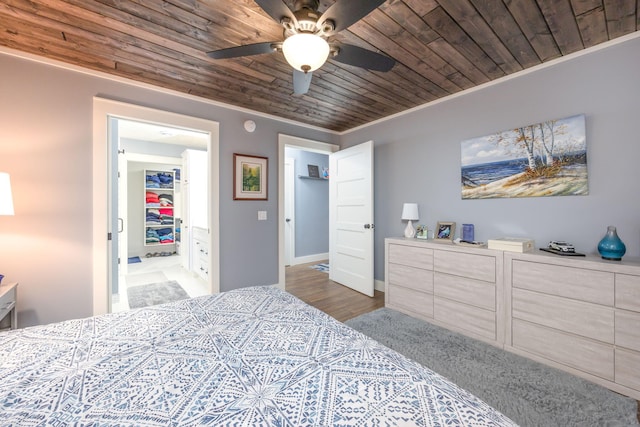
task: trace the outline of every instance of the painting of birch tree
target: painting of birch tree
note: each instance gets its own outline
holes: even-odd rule
[[[470,199],[588,195],[587,158],[584,115],[577,115],[568,118],[551,120],[467,140],[461,143],[461,171],[462,199]]]

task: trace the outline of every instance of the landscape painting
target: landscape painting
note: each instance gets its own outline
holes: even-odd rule
[[[233,200],[267,200],[267,176],[268,158],[260,156],[253,156],[234,153],[234,160],[233,173],[234,177],[233,196]]]
[[[461,171],[462,199],[475,199],[582,195],[588,195],[587,158],[584,114],[571,117],[547,121],[532,125],[512,129],[482,137],[466,140],[461,143]]]

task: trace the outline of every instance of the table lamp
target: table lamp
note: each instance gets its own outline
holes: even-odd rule
[[[415,230],[412,225],[412,221],[419,219],[418,208],[417,203],[404,203],[402,213],[402,220],[407,220],[408,223],[405,229],[404,234],[406,238],[413,238],[415,235]]]

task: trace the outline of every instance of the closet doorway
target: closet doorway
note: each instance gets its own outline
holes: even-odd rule
[[[120,120],[128,120],[172,129],[199,132],[206,135],[209,166],[206,179],[209,188],[207,241],[206,246],[206,259],[209,265],[208,286],[208,293],[219,293],[219,123],[211,121],[95,97],[93,107],[94,150],[93,185],[93,243],[94,264],[93,273],[93,315],[110,312],[112,305],[114,284],[117,290],[119,275],[118,260],[119,254],[119,244],[118,232],[125,227],[119,215],[120,209],[118,173],[120,164],[118,151],[120,138],[118,126]],[[120,255],[123,263],[128,261],[128,257]],[[144,233],[139,237],[142,241]]]
[[[167,289],[193,297],[210,294],[206,272],[195,267],[191,262],[194,250],[191,227],[199,227],[206,236],[208,228],[208,193],[207,189],[209,137],[206,133],[118,118],[114,126],[118,131],[118,218],[119,226],[116,243],[119,249],[118,278],[112,284],[111,312],[125,311],[146,304],[165,302],[163,293]],[[151,200],[149,195],[160,196],[159,200]],[[197,197],[189,193],[197,191]]]

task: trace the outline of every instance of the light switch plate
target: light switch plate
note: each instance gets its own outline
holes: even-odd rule
[[[262,221],[263,220],[267,220],[267,211],[258,211],[258,220]]]

